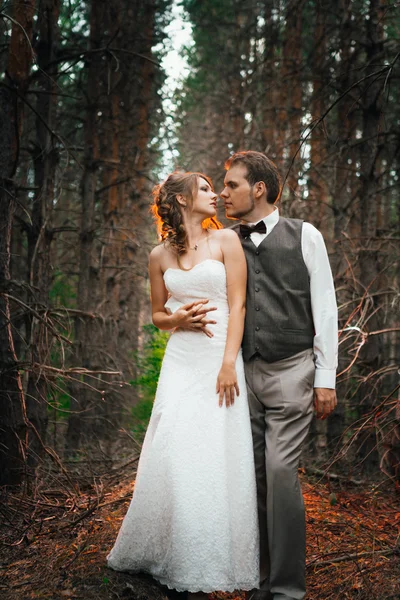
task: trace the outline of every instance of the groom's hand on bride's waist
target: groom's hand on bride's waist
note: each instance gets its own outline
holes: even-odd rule
[[[202,299],[182,306],[174,313],[174,317],[176,323],[175,327],[181,329],[192,331],[198,331],[202,332],[209,337],[213,337],[213,333],[207,328],[207,325],[212,324],[216,324],[216,321],[208,318],[208,313],[217,309],[214,307],[205,305],[210,301],[207,299]]]

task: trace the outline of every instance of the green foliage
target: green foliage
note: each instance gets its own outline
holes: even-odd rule
[[[52,286],[49,293],[51,304],[54,306],[62,306],[72,308],[76,307],[76,288],[74,279],[69,275],[64,274],[61,270],[57,269],[56,270],[53,280]]]
[[[136,357],[138,373],[138,377],[129,383],[138,389],[140,396],[140,401],[131,409],[132,421],[132,428],[133,432],[136,436],[143,437],[145,431],[150,417],[165,349],[169,336],[167,332],[160,331],[153,324],[148,324],[143,327],[145,341],[142,353]]]
[[[81,43],[83,37],[88,37],[89,33],[89,22],[90,18],[89,13],[90,7],[87,3],[83,3],[79,0],[69,0],[69,3],[61,3],[60,12],[60,21],[61,41],[62,45],[71,47],[74,43],[77,44]]]
[[[143,327],[143,331],[145,336],[145,342],[142,354],[137,361],[139,376],[131,384],[138,386],[143,395],[149,395],[154,397],[156,391],[158,378],[169,334],[158,329],[153,324],[148,324]]]
[[[75,278],[62,272],[60,269],[55,269],[49,295],[50,302],[53,307],[61,307],[76,308],[76,283]],[[61,376],[49,382],[48,393],[48,411],[52,413],[54,419],[54,410],[58,419],[64,420],[68,419],[70,404],[70,396],[67,383]],[[56,367],[62,367],[65,360],[65,352],[68,351],[63,341],[58,339],[53,339],[50,349],[51,364]],[[60,334],[72,340],[73,336],[73,326],[69,319],[61,319],[54,322],[55,325]]]
[[[62,377],[58,377],[53,381],[51,382],[48,394],[48,412],[53,414],[52,418],[64,421],[68,419],[70,406],[70,395],[67,388],[67,382]]]

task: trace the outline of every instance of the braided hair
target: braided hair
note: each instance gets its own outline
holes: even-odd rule
[[[152,210],[157,222],[158,231],[162,241],[167,242],[169,246],[178,256],[185,253],[188,248],[188,242],[187,233],[184,225],[182,209],[176,197],[178,195],[184,196],[189,207],[193,207],[192,206],[197,194],[199,177],[205,179],[214,191],[212,182],[206,175],[196,172],[185,172],[175,171],[169,175],[164,182],[154,187],[153,192],[154,204],[153,202]],[[208,229],[219,229],[223,226],[214,218],[208,218],[203,223],[203,228]]]

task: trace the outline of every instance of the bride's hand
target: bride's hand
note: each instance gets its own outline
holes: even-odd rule
[[[213,337],[213,333],[207,328],[207,324],[215,324],[217,321],[207,319],[208,312],[216,310],[216,307],[203,306],[208,303],[208,299],[203,300],[200,300],[184,305],[175,311],[172,318],[174,327],[194,331],[201,331],[209,337]]]
[[[223,407],[224,396],[226,405],[228,407],[234,404],[235,396],[235,390],[238,397],[239,395],[239,386],[238,386],[236,370],[234,364],[227,364],[223,363],[217,378],[216,393],[219,394],[219,406]]]

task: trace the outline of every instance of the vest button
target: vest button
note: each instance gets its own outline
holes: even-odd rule
[[[259,292],[259,288],[257,286],[255,289],[255,292]]]
[[[259,268],[258,270],[257,268],[255,271],[256,274],[259,274],[260,272]]]
[[[257,351],[259,351],[259,346],[255,346],[255,351],[259,352]]]
[[[257,331],[261,330],[259,329],[261,328],[257,326],[255,329]]]
[[[257,256],[261,253],[257,250],[255,253]]]
[[[255,310],[258,311],[261,309],[259,307],[255,307]]]

